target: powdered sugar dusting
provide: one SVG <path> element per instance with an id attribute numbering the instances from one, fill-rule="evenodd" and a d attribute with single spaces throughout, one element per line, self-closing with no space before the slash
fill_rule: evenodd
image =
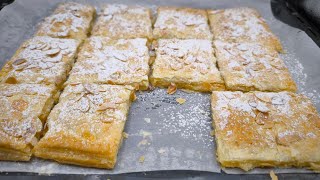
<path id="1" fill-rule="evenodd" d="M 126 40 L 122 39 L 118 40 L 114 43 L 107 38 L 97 37 L 91 37 L 88 43 L 84 47 L 79 56 L 78 61 L 75 65 L 70 74 L 70 78 L 68 79 L 68 83 L 77 82 L 88 82 L 87 76 L 93 77 L 89 81 L 106 83 L 109 80 L 121 84 L 140 83 L 143 81 L 148 81 L 148 77 L 149 67 L 148 62 L 149 60 L 148 49 L 146 45 L 147 39 L 130 39 Z"/>
<path id="2" fill-rule="evenodd" d="M 281 58 L 283 59 L 293 78 L 297 84 L 299 92 L 305 95 L 311 99 L 313 103 L 318 104 L 320 104 L 320 93 L 315 89 L 311 89 L 305 86 L 308 79 L 308 76 L 301 62 L 301 60 L 297 59 L 293 52 L 291 52 L 291 51 L 284 54 L 280 54 Z M 287 49 L 289 48 L 284 48 Z"/>

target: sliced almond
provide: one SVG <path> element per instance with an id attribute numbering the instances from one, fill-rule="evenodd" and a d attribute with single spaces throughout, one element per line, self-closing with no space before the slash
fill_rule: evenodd
<path id="1" fill-rule="evenodd" d="M 194 63 L 196 59 L 193 55 L 188 55 L 185 60 L 184 63 L 187 65 Z"/>
<path id="2" fill-rule="evenodd" d="M 58 48 L 54 48 L 56 49 L 52 49 L 45 51 L 45 53 L 46 55 L 53 56 L 57 55 L 60 51 L 60 49 Z"/>
<path id="3" fill-rule="evenodd" d="M 251 107 L 256 108 L 257 106 L 257 102 L 255 100 L 251 99 L 248 101 L 248 103 Z"/>
<path id="4" fill-rule="evenodd" d="M 258 105 L 256 107 L 257 110 L 264 113 L 271 111 L 270 110 L 266 105 L 262 103 L 258 103 Z"/>
<path id="5" fill-rule="evenodd" d="M 115 103 L 107 102 L 105 102 L 101 104 L 97 107 L 97 111 L 104 111 L 108 109 L 115 109 L 117 107 Z"/>
<path id="6" fill-rule="evenodd" d="M 177 62 L 174 62 L 170 64 L 170 67 L 174 70 L 176 71 L 182 68 L 184 66 L 182 64 Z"/>
<path id="7" fill-rule="evenodd" d="M 36 45 L 32 44 L 31 44 L 27 47 L 31 50 L 32 50 L 36 49 Z"/>
<path id="8" fill-rule="evenodd" d="M 110 117 L 106 118 L 100 119 L 103 123 L 111 123 L 115 121 L 114 117 Z"/>
<path id="9" fill-rule="evenodd" d="M 47 46 L 45 43 L 40 43 L 36 45 L 36 49 L 39 50 L 41 50 Z"/>
<path id="10" fill-rule="evenodd" d="M 89 94 L 97 94 L 97 91 L 93 85 L 87 84 L 82 84 L 85 91 Z"/>
<path id="11" fill-rule="evenodd" d="M 276 139 L 277 144 L 281 145 L 288 146 L 293 143 L 298 141 L 302 139 L 303 138 L 296 133 L 297 132 L 292 132 L 287 134 L 283 134 L 286 132 L 277 134 Z"/>
<path id="12" fill-rule="evenodd" d="M 117 53 L 113 53 L 113 55 L 115 58 L 120 60 L 121 61 L 126 62 L 128 60 L 126 56 L 123 54 Z"/>
<path id="13" fill-rule="evenodd" d="M 17 66 L 27 62 L 27 60 L 23 58 L 19 58 L 21 59 L 16 59 L 12 64 L 12 65 Z"/>
<path id="14" fill-rule="evenodd" d="M 90 108 L 90 104 L 88 98 L 84 97 L 83 96 L 80 100 L 79 102 L 78 100 L 79 105 L 78 103 L 79 110 L 83 112 L 87 112 Z"/>
<path id="15" fill-rule="evenodd" d="M 255 122 L 260 125 L 264 125 L 267 120 L 268 120 L 268 115 L 269 117 L 268 113 L 258 112 L 257 116 L 256 114 Z"/>
<path id="16" fill-rule="evenodd" d="M 167 90 L 167 93 L 171 95 L 175 93 L 177 90 L 177 86 L 173 83 L 171 83 Z"/>
<path id="17" fill-rule="evenodd" d="M 256 97 L 260 100 L 264 102 L 269 103 L 271 102 L 271 98 L 269 96 L 259 93 L 254 93 L 255 97 Z"/>
<path id="18" fill-rule="evenodd" d="M 275 96 L 271 98 L 271 103 L 274 105 L 283 105 L 284 103 L 284 99 L 280 97 Z"/>

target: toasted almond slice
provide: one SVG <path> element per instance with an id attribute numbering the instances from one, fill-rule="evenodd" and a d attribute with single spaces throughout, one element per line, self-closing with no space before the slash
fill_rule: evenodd
<path id="1" fill-rule="evenodd" d="M 287 146 L 289 146 L 291 143 L 296 142 L 302 139 L 302 137 L 298 134 L 295 132 L 288 132 L 290 133 L 285 132 L 283 133 L 278 133 L 276 137 L 276 140 L 277 144 Z"/>
<path id="2" fill-rule="evenodd" d="M 83 112 L 87 112 L 90 108 L 90 104 L 88 98 L 87 97 L 83 97 L 77 102 L 79 103 L 78 107 L 79 105 L 79 110 Z"/>
<path id="3" fill-rule="evenodd" d="M 51 56 L 57 55 L 60 51 L 60 49 L 58 48 L 54 48 L 56 49 L 52 49 L 45 51 L 45 54 Z"/>
<path id="4" fill-rule="evenodd" d="M 101 104 L 97 107 L 97 111 L 104 111 L 108 109 L 115 109 L 116 108 L 116 104 L 114 103 L 109 102 L 105 102 Z"/>
<path id="5" fill-rule="evenodd" d="M 177 90 L 177 86 L 173 83 L 171 83 L 167 90 L 167 93 L 171 95 L 175 93 Z"/>
<path id="6" fill-rule="evenodd" d="M 12 65 L 17 66 L 27 62 L 27 60 L 23 58 L 18 58 L 20 59 L 16 59 L 12 64 Z"/>
<path id="7" fill-rule="evenodd" d="M 183 66 L 182 63 L 174 62 L 176 63 L 171 63 L 170 66 L 173 70 L 178 71 L 176 70 L 182 69 Z"/>
<path id="8" fill-rule="evenodd" d="M 280 97 L 275 96 L 271 98 L 271 103 L 274 105 L 283 105 L 284 103 L 284 99 Z"/>
<path id="9" fill-rule="evenodd" d="M 271 180 L 278 180 L 278 178 L 272 169 L 269 174 L 270 174 Z"/>
<path id="10" fill-rule="evenodd" d="M 268 112 L 271 110 L 263 103 L 259 102 L 256 107 L 257 110 L 264 113 Z"/>
<path id="11" fill-rule="evenodd" d="M 113 55 L 115 58 L 120 60 L 124 62 L 126 62 L 128 60 L 126 56 L 123 54 L 119 54 L 121 53 L 114 52 Z"/>

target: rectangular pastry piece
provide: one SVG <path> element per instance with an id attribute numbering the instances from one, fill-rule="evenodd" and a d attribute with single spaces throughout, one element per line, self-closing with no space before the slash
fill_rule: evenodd
<path id="1" fill-rule="evenodd" d="M 148 39 L 124 39 L 114 40 L 104 37 L 92 37 L 87 39 L 78 55 L 78 59 L 74 66 L 66 83 L 71 84 L 82 82 L 127 85 L 131 85 L 139 89 L 143 90 L 147 89 L 149 84 L 148 80 L 149 68 L 149 58 L 148 49 L 146 45 Z"/>
<path id="2" fill-rule="evenodd" d="M 57 101 L 59 94 L 53 85 L 49 86 L 36 84 L 19 84 L 15 85 L 7 84 L 0 84 L 0 160 L 15 161 L 29 161 L 32 154 L 32 148 L 37 142 L 42 130 L 43 125 L 55 101 Z"/>
<path id="3" fill-rule="evenodd" d="M 255 92 L 243 93 L 238 91 L 234 92 L 227 91 L 221 92 L 216 91 L 212 93 L 212 103 L 211 103 L 213 118 L 213 125 L 215 129 L 215 135 L 217 146 L 217 157 L 222 166 L 227 167 L 237 167 L 247 171 L 256 167 L 305 167 L 319 171 L 320 169 L 320 117 L 309 99 L 303 95 L 296 94 L 291 92 L 281 92 L 277 93 L 265 92 Z"/>
<path id="4" fill-rule="evenodd" d="M 152 68 L 152 74 L 150 78 L 151 83 L 155 86 L 162 87 L 167 87 L 171 84 L 175 84 L 179 88 L 197 91 L 210 92 L 213 90 L 223 90 L 225 87 L 221 76 L 216 66 L 216 60 L 213 53 L 213 49 L 211 45 L 211 41 L 207 40 L 187 39 L 189 40 L 169 39 L 160 39 L 155 46 L 156 48 L 156 58 Z"/>
<path id="5" fill-rule="evenodd" d="M 67 3 L 63 3 L 59 4 L 53 14 L 45 18 L 43 22 L 40 23 L 36 36 L 48 36 L 58 38 L 68 38 L 81 40 L 86 38 L 91 28 L 95 14 L 95 8 L 89 5 L 85 5 L 72 2 Z"/>
<path id="6" fill-rule="evenodd" d="M 112 39 L 121 39 L 142 38 L 146 38 L 151 41 L 152 37 L 152 30 L 151 13 L 151 9 L 139 6 L 130 6 L 119 4 L 108 4 L 103 6 L 98 18 L 93 28 L 92 32 L 91 32 L 93 36 L 101 36 L 108 37 Z"/>
<path id="7" fill-rule="evenodd" d="M 59 100 L 59 102 L 52 110 L 48 118 L 47 124 L 48 130 L 43 138 L 39 142 L 34 149 L 35 156 L 47 159 L 52 159 L 59 162 L 64 163 L 90 167 L 105 168 L 110 169 L 114 167 L 117 159 L 117 154 L 121 144 L 122 136 L 130 104 L 134 97 L 134 93 L 131 87 L 112 85 L 82 84 L 72 85 L 66 87 Z"/>
<path id="8" fill-rule="evenodd" d="M 39 84 L 53 84 L 59 87 L 64 83 L 72 66 L 74 62 L 77 51 L 79 44 L 79 40 L 67 39 L 60 39 L 42 36 L 38 36 L 31 39 L 23 43 L 11 59 L 4 66 L 0 74 L 0 78 L 2 83 L 16 84 L 24 83 Z"/>
<path id="9" fill-rule="evenodd" d="M 164 7 L 158 7 L 158 13 L 156 21 L 154 25 L 153 35 L 155 39 L 169 39 L 173 38 L 182 39 L 205 39 L 212 40 L 212 35 L 208 24 L 208 20 L 207 13 L 205 10 L 186 8 Z"/>
<path id="10" fill-rule="evenodd" d="M 234 43 L 217 40 L 214 41 L 215 51 L 220 72 L 225 82 L 227 90 L 253 91 L 252 90 L 279 92 L 277 91 L 296 91 L 296 85 L 284 63 L 279 57 L 278 53 L 274 49 L 270 49 L 255 43 Z"/>
<path id="11" fill-rule="evenodd" d="M 244 7 L 237 8 L 218 10 L 209 10 L 208 14 L 210 25 L 214 38 L 214 39 L 219 40 L 230 42 L 250 42 L 259 43 L 266 47 L 274 49 L 279 52 L 283 51 L 282 50 L 282 46 L 279 39 L 273 34 L 265 21 L 258 12 L 257 10 Z"/>

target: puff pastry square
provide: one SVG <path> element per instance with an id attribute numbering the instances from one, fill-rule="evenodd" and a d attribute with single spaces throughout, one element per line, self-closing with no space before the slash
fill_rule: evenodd
<path id="1" fill-rule="evenodd" d="M 63 3 L 59 4 L 53 14 L 45 18 L 43 22 L 39 26 L 36 36 L 48 36 L 58 38 L 68 38 L 81 40 L 86 38 L 91 28 L 95 14 L 95 8 L 89 5 L 85 5 L 72 2 L 67 3 Z"/>
<path id="2" fill-rule="evenodd" d="M 118 151 L 121 145 L 122 135 L 130 104 L 134 96 L 133 92 L 131 87 L 111 85 L 82 84 L 67 86 L 61 96 L 58 104 L 54 107 L 49 116 L 47 122 L 48 130 L 43 138 L 39 142 L 34 149 L 35 156 L 47 159 L 52 159 L 62 163 L 73 164 L 82 166 L 103 168 L 112 169 L 115 165 Z"/>
<path id="3" fill-rule="evenodd" d="M 160 39 L 155 46 L 156 48 L 156 58 L 152 68 L 152 74 L 150 78 L 151 83 L 155 86 L 164 87 L 168 87 L 171 83 L 175 84 L 179 88 L 197 91 L 210 92 L 213 90 L 221 90 L 225 89 L 224 83 L 220 74 L 216 66 L 216 61 L 210 40 L 188 39 L 189 40 L 169 39 Z"/>
<path id="4" fill-rule="evenodd" d="M 59 94 L 53 85 L 49 86 L 36 84 L 20 84 L 16 85 L 6 84 L 0 84 L 0 160 L 15 161 L 27 161 L 31 158 L 33 146 L 37 143 L 39 137 L 42 130 L 42 126 L 46 119 L 54 103 L 59 98 Z"/>
<path id="5" fill-rule="evenodd" d="M 59 87 L 64 83 L 71 68 L 73 64 L 79 44 L 79 41 L 71 39 L 60 39 L 42 36 L 38 36 L 31 39 L 22 44 L 20 48 L 16 52 L 12 58 L 5 64 L 0 74 L 1 83 L 17 84 L 21 83 L 42 84 L 53 84 Z"/>
<path id="6" fill-rule="evenodd" d="M 212 94 L 212 103 L 213 125 L 215 129 L 215 135 L 217 146 L 217 157 L 222 166 L 227 167 L 237 167 L 247 171 L 256 167 L 305 167 L 319 171 L 320 159 L 320 117 L 312 103 L 306 96 L 288 92 L 281 92 L 277 93 L 265 92 L 252 92 L 246 93 L 238 92 L 227 92 L 229 91 L 220 92 L 214 91 Z"/>
<path id="7" fill-rule="evenodd" d="M 261 16 L 257 10 L 244 7 L 236 8 L 220 10 L 209 10 L 208 14 L 210 25 L 214 38 L 214 39 L 231 42 L 252 42 L 259 43 L 266 47 L 274 49 L 281 53 L 282 49 L 282 46 L 278 38 L 273 34 L 265 21 Z"/>
<path id="8" fill-rule="evenodd" d="M 207 13 L 205 10 L 186 8 L 164 7 L 158 7 L 158 15 L 154 27 L 153 34 L 155 39 L 169 39 L 173 38 L 184 39 L 205 39 L 212 40 L 212 35 L 209 28 L 208 21 Z"/>
<path id="9" fill-rule="evenodd" d="M 148 39 L 124 39 L 114 40 L 104 37 L 92 37 L 87 39 L 80 52 L 79 52 L 77 61 L 70 74 L 67 84 L 72 84 L 82 82 L 127 85 L 131 85 L 139 89 L 143 90 L 147 89 L 149 84 L 148 80 L 149 68 L 149 58 L 148 49 L 146 45 Z"/>
<path id="10" fill-rule="evenodd" d="M 234 43 L 217 40 L 214 43 L 217 60 L 220 72 L 226 84 L 226 88 L 229 90 L 252 91 L 252 90 L 267 91 L 277 92 L 280 91 L 296 91 L 296 85 L 284 63 L 279 57 L 278 53 L 274 50 L 255 43 Z"/>
<path id="11" fill-rule="evenodd" d="M 129 6 L 121 4 L 108 4 L 103 7 L 95 24 L 92 31 L 92 36 L 101 36 L 108 37 L 112 39 L 121 39 L 142 38 L 146 38 L 151 41 L 152 37 L 152 29 L 151 14 L 151 10 L 147 8 L 139 6 Z"/>

